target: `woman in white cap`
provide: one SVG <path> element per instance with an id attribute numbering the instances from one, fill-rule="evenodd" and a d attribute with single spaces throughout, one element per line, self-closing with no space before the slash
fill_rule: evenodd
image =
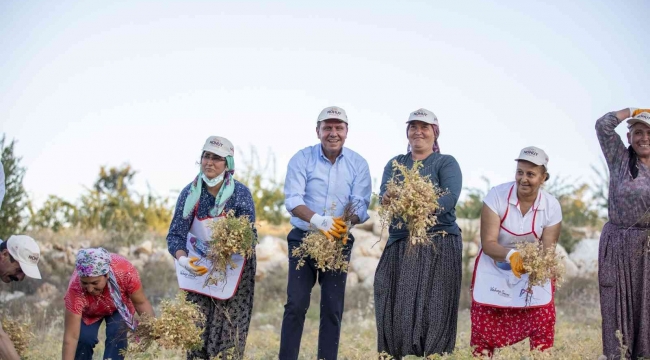
<path id="1" fill-rule="evenodd" d="M 176 258 L 177 264 L 190 274 L 198 278 L 206 276 L 208 269 L 201 264 L 202 255 L 205 255 L 205 242 L 210 241 L 209 224 L 223 216 L 232 209 L 237 217 L 247 216 L 251 223 L 255 224 L 255 213 L 254 204 L 250 190 L 234 178 L 235 165 L 234 160 L 234 147 L 230 141 L 223 137 L 211 136 L 206 141 L 202 150 L 199 175 L 180 192 L 167 238 L 169 252 Z M 203 336 L 203 348 L 187 353 L 187 359 L 211 359 L 219 355 L 243 358 L 253 305 L 254 285 L 256 266 L 256 259 L 254 254 L 251 259 L 244 259 L 243 264 L 227 274 L 224 284 L 237 285 L 228 287 L 218 284 L 214 287 L 214 291 L 188 293 L 187 299 L 198 304 L 206 317 L 205 330 Z"/>
<path id="2" fill-rule="evenodd" d="M 98 342 L 98 332 L 102 322 L 106 321 L 106 338 L 103 359 L 124 360 L 123 350 L 127 348 L 127 329 L 133 330 L 136 326 L 133 314 L 155 316 L 152 306 L 145 296 L 138 272 L 128 260 L 118 254 L 111 254 L 103 248 L 80 249 L 77 255 L 75 270 L 71 278 L 65 297 L 65 318 L 62 356 L 62 360 L 93 360 L 94 347 Z"/>
<path id="3" fill-rule="evenodd" d="M 410 247 L 406 226 L 399 227 L 395 222 L 389 229 L 389 238 L 376 270 L 374 285 L 375 308 L 378 337 L 378 351 L 387 353 L 396 358 L 408 355 L 424 356 L 452 352 L 455 346 L 462 271 L 462 241 L 460 229 L 456 223 L 455 207 L 462 188 L 462 173 L 456 160 L 450 155 L 441 155 L 438 140 L 440 132 L 437 119 L 432 111 L 420 109 L 411 113 L 408 119 L 406 133 L 409 144 L 406 154 L 397 156 L 390 160 L 384 170 L 380 192 L 383 204 L 391 201 L 393 195 L 386 192 L 386 184 L 393 176 L 392 160 L 412 168 L 414 161 L 421 161 L 423 166 L 420 170 L 420 175 L 430 177 L 431 181 L 446 192 L 438 199 L 442 210 L 437 213 L 437 223 L 428 230 L 433 246 L 422 246 L 416 249 Z"/>
<path id="4" fill-rule="evenodd" d="M 521 254 L 516 249 L 516 244 L 541 241 L 545 249 L 555 249 L 561 230 L 562 212 L 559 202 L 541 187 L 548 179 L 548 157 L 542 149 L 530 146 L 522 149 L 518 158 L 514 182 L 505 183 L 492 188 L 485 197 L 481 214 L 481 250 L 476 260 L 471 290 L 472 295 L 471 316 L 472 326 L 470 343 L 476 355 L 492 355 L 495 348 L 505 347 L 529 337 L 531 349 L 543 350 L 552 347 L 554 342 L 555 308 L 553 297 L 554 287 L 549 281 L 543 286 L 535 286 L 529 291 Z"/>
<path id="5" fill-rule="evenodd" d="M 650 109 L 638 109 L 630 108 L 606 114 L 596 122 L 597 136 L 609 170 L 610 177 L 609 186 L 608 213 L 609 221 L 605 224 L 600 237 L 598 264 L 602 321 L 603 354 L 610 358 L 621 356 L 619 342 L 615 332 L 620 331 L 623 336 L 623 344 L 627 349 L 626 357 L 635 359 L 640 358 L 650 358 L 650 275 L 650 245 L 648 241 L 650 234 Z M 630 146 L 626 147 L 615 129 L 626 118 L 628 128 L 627 139 Z"/>

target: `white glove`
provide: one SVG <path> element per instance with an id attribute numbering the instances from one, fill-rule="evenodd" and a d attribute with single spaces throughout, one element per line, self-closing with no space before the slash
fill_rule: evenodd
<path id="1" fill-rule="evenodd" d="M 318 214 L 314 214 L 310 220 L 310 223 L 318 229 L 324 232 L 328 232 L 333 229 L 334 220 L 332 216 L 322 216 Z"/>
<path id="2" fill-rule="evenodd" d="M 176 261 L 185 269 L 192 274 L 197 276 L 201 276 L 207 273 L 208 271 L 207 267 L 203 266 L 195 265 L 194 263 L 199 260 L 197 257 L 188 258 L 187 256 L 182 256 Z"/>

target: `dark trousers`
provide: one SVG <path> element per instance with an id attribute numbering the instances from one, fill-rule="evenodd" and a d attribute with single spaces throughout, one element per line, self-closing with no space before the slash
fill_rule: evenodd
<path id="1" fill-rule="evenodd" d="M 75 360 L 92 360 L 95 345 L 98 343 L 98 332 L 101 324 L 105 319 L 106 323 L 106 334 L 105 347 L 103 359 L 121 360 L 125 357 L 119 354 L 120 350 L 127 348 L 127 328 L 119 312 L 115 311 L 112 315 L 106 317 L 90 325 L 86 325 L 82 320 L 81 325 L 79 338 L 75 355 Z"/>
<path id="2" fill-rule="evenodd" d="M 296 271 L 298 259 L 291 255 L 293 249 L 300 245 L 305 234 L 302 230 L 295 228 L 288 235 L 289 262 L 287 296 L 282 325 L 279 360 L 293 360 L 298 359 L 305 318 L 310 302 L 311 292 L 317 278 L 321 287 L 320 320 L 318 347 L 318 359 L 333 360 L 337 359 L 342 318 L 344 307 L 344 301 L 347 273 L 330 271 L 325 272 L 317 270 L 313 259 L 306 259 L 305 265 Z M 350 236 L 345 251 L 348 261 L 354 239 Z"/>

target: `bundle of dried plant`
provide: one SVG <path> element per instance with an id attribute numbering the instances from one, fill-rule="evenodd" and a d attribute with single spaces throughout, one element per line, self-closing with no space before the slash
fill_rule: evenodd
<path id="1" fill-rule="evenodd" d="M 245 258 L 251 258 L 253 254 L 256 237 L 253 229 L 255 225 L 250 222 L 248 216 L 235 216 L 234 211 L 230 210 L 223 219 L 212 222 L 210 226 L 212 240 L 208 244 L 209 248 L 205 257 L 213 264 L 209 270 L 205 285 L 215 284 L 226 279 L 226 272 L 228 268 L 234 269 L 237 265 L 233 262 L 231 258 L 233 254 L 238 254 Z"/>

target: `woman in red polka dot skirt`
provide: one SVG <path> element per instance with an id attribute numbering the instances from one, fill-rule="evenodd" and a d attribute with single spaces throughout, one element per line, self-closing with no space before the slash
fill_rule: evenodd
<path id="1" fill-rule="evenodd" d="M 529 338 L 531 349 L 545 350 L 553 346 L 554 339 L 555 311 L 552 283 L 548 282 L 543 286 L 534 286 L 531 291 L 527 291 L 527 280 L 521 255 L 515 249 L 517 243 L 542 241 L 545 248 L 554 248 L 560 235 L 562 215 L 559 201 L 540 188 L 549 177 L 547 170 L 548 157 L 543 150 L 535 147 L 527 147 L 522 150 L 518 158 L 515 181 L 499 185 L 491 189 L 484 200 L 481 216 L 481 250 L 477 256 L 472 283 L 472 300 L 471 315 L 472 327 L 470 343 L 476 356 L 486 355 L 491 357 L 496 348 L 508 346 Z"/>

